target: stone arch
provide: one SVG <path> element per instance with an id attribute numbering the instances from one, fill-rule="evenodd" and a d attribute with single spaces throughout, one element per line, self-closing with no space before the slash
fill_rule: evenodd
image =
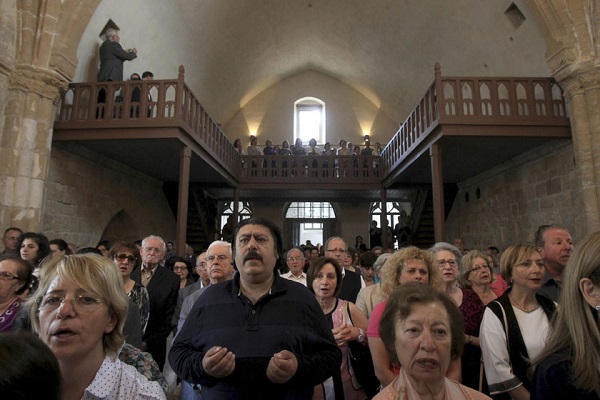
<path id="1" fill-rule="evenodd" d="M 121 210 L 115 214 L 108 223 L 101 236 L 101 240 L 108 240 L 111 244 L 117 241 L 121 241 L 134 242 L 135 240 L 142 239 L 139 229 L 134 219 L 124 210 Z"/>
<path id="2" fill-rule="evenodd" d="M 547 47 L 546 52 L 546 58 L 552 73 L 558 80 L 573 73 L 573 69 L 582 63 L 592 62 L 598 58 L 598 51 L 600 47 L 600 26 L 597 26 L 596 22 L 600 16 L 600 8 L 595 7 L 593 2 L 587 2 L 576 0 L 557 1 L 539 0 L 527 0 L 528 5 L 534 16 L 536 23 L 545 39 Z"/>
<path id="3" fill-rule="evenodd" d="M 599 66 L 600 34 L 600 27 L 597 22 L 600 16 L 600 9 L 595 1 L 566 0 L 562 1 L 552 0 L 528 0 L 528 4 L 533 12 L 547 44 L 546 58 L 552 74 L 560 84 L 569 103 L 574 154 L 580 178 L 586 225 L 585 232 L 592 232 L 600 229 L 600 187 L 598 183 L 600 172 L 597 167 L 600 163 L 600 145 L 594 138 L 600 136 L 600 111 L 600 70 Z"/>

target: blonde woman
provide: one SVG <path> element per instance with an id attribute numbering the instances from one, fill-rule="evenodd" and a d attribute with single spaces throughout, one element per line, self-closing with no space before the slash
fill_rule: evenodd
<path id="1" fill-rule="evenodd" d="M 382 292 L 386 299 L 396 287 L 406 282 L 417 281 L 425 284 L 434 285 L 439 281 L 439 271 L 434 267 L 431 255 L 427 251 L 411 246 L 399 250 L 388 258 L 381 279 Z M 367 334 L 369 347 L 372 356 L 375 373 L 382 386 L 387 386 L 393 381 L 399 372 L 398 366 L 391 363 L 385 345 L 380 337 L 379 330 L 381 318 L 386 306 L 386 301 L 375 306 L 369 320 Z"/>
<path id="2" fill-rule="evenodd" d="M 507 291 L 496 300 L 490 302 L 485 310 L 480 331 L 480 340 L 486 376 L 491 396 L 508 395 L 514 399 L 530 399 L 531 382 L 529 373 L 530 365 L 529 360 L 535 358 L 542 352 L 550 330 L 550 321 L 556 309 L 556 304 L 551 300 L 536 293 L 542 284 L 545 270 L 542 258 L 537 249 L 530 245 L 521 244 L 511 246 L 503 253 L 500 261 L 501 275 L 510 285 Z"/>
<path id="3" fill-rule="evenodd" d="M 579 243 L 571 255 L 564 272 L 560 305 L 552 331 L 543 350 L 533 362 L 536 367 L 532 384 L 531 399 L 537 400 L 580 399 L 600 399 L 600 324 L 599 320 L 600 300 L 600 232 L 595 232 Z"/>
<path id="4" fill-rule="evenodd" d="M 116 266 L 107 258 L 92 254 L 67 256 L 49 262 L 42 270 L 39 288 L 30 301 L 30 317 L 35 331 L 50 348 L 58 360 L 62 377 L 62 399 L 69 400 L 88 398 L 134 399 L 166 399 L 165 395 L 158 383 L 149 381 L 133 367 L 120 361 L 117 356 L 124 342 L 122 332 L 127 312 L 128 300 L 123 288 L 122 279 Z"/>

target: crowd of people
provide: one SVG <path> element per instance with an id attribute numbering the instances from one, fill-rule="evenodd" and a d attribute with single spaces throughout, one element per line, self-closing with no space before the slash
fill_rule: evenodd
<path id="1" fill-rule="evenodd" d="M 326 142 L 321 149 L 317 144 L 316 138 L 310 139 L 306 147 L 303 141 L 300 137 L 295 140 L 294 145 L 290 146 L 289 141 L 284 140 L 281 145 L 274 145 L 270 139 L 267 139 L 264 146 L 259 146 L 257 138 L 253 135 L 250 140 L 250 145 L 244 150 L 240 138 L 234 141 L 233 146 L 240 155 L 273 155 L 292 156 L 317 155 L 328 156 L 335 155 L 344 156 L 349 155 L 362 156 L 380 155 L 383 149 L 379 141 L 374 144 L 375 148 L 372 148 L 369 140 L 366 140 L 363 149 L 359 145 L 355 145 L 342 139 L 338 143 L 338 147 L 334 148 L 330 142 Z"/>
<path id="2" fill-rule="evenodd" d="M 48 241 L 44 234 L 6 228 L 0 272 L 0 362 L 8 374 L 0 378 L 0 396 L 8 398 L 35 398 L 36 385 L 23 385 L 22 377 L 37 371 L 47 376 L 61 375 L 52 388 L 44 387 L 44 398 L 131 398 L 162 399 L 172 392 L 161 371 L 167 361 L 180 380 L 180 399 L 260 398 L 349 399 L 511 399 L 597 399 L 600 395 L 600 232 L 587 236 L 575 249 L 567 227 L 546 224 L 536 231 L 533 244 L 514 244 L 500 253 L 492 246 L 484 250 L 466 250 L 462 241 L 437 243 L 426 251 L 410 245 L 389 252 L 378 246 L 368 249 L 357 239 L 352 249 L 342 237 L 333 236 L 322 245 L 307 244 L 284 251 L 281 232 L 271 221 L 252 217 L 232 226 L 230 240 L 217 240 L 199 254 L 175 255 L 173 244 L 151 234 L 139 243 L 101 241 L 96 248 L 71 249 L 62 239 Z M 9 345 L 23 348 L 24 361 L 17 368 L 2 348 Z M 169 352 L 166 338 L 173 333 L 175 338 Z M 14 332 L 24 335 L 21 341 L 10 335 Z"/>

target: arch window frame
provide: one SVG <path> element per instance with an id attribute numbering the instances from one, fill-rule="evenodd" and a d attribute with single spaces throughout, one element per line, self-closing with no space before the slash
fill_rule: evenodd
<path id="1" fill-rule="evenodd" d="M 294 125 L 293 129 L 294 135 L 294 143 L 299 136 L 302 140 L 304 145 L 307 145 L 310 139 L 314 138 L 318 144 L 322 144 L 326 143 L 326 109 L 325 102 L 315 97 L 305 97 L 297 100 L 294 104 Z M 303 124 L 310 123 L 310 119 L 314 120 L 311 123 L 317 123 L 316 132 L 303 133 Z M 310 113 L 314 115 L 311 116 L 304 113 Z"/>

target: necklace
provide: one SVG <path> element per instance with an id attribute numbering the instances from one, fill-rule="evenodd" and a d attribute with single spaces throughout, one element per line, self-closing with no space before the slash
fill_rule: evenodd
<path id="1" fill-rule="evenodd" d="M 509 296 L 509 298 L 514 305 L 515 305 L 522 311 L 526 313 L 530 313 L 536 310 L 540 307 L 539 304 L 537 304 L 533 307 L 535 308 L 527 309 L 516 302 L 513 298 Z"/>

